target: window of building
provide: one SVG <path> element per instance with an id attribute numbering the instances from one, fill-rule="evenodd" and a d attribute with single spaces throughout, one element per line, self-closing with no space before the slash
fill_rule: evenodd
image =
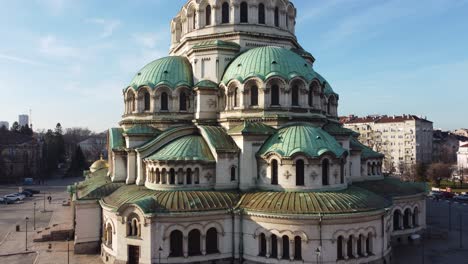
<path id="1" fill-rule="evenodd" d="M 297 235 L 294 239 L 294 252 L 295 250 L 294 259 L 297 260 L 302 260 L 302 241 L 300 237 L 298 236 Z"/>
<path id="2" fill-rule="evenodd" d="M 234 91 L 234 107 L 238 107 L 239 106 L 238 103 L 239 105 L 238 99 L 238 95 L 239 97 L 238 92 L 238 88 L 235 88 Z"/>
<path id="3" fill-rule="evenodd" d="M 230 11 L 229 3 L 225 2 L 224 2 L 222 6 L 222 23 L 224 24 L 229 23 L 230 17 L 229 13 Z"/>
<path id="4" fill-rule="evenodd" d="M 150 109 L 150 95 L 148 91 L 145 91 L 144 94 L 144 111 L 149 111 Z"/>
<path id="5" fill-rule="evenodd" d="M 280 105 L 279 100 L 279 89 L 278 85 L 273 85 L 271 88 L 271 105 L 276 106 Z"/>
<path id="6" fill-rule="evenodd" d="M 273 258 L 277 258 L 278 254 L 278 245 L 277 236 L 273 234 L 271 237 L 271 250 L 270 257 Z"/>
<path id="7" fill-rule="evenodd" d="M 271 163 L 271 184 L 273 185 L 277 185 L 278 183 L 278 164 L 277 160 L 272 160 Z"/>
<path id="8" fill-rule="evenodd" d="M 196 29 L 196 11 L 194 11 L 193 14 L 192 19 L 193 17 L 192 25 L 193 27 L 191 28 Z"/>
<path id="9" fill-rule="evenodd" d="M 328 159 L 324 159 L 322 162 L 322 185 L 329 185 L 329 163 Z"/>
<path id="10" fill-rule="evenodd" d="M 279 9 L 280 8 L 276 7 L 274 13 L 274 23 L 276 27 L 279 27 Z"/>
<path id="11" fill-rule="evenodd" d="M 127 222 L 127 236 L 134 237 L 139 237 L 140 235 L 140 225 L 138 216 L 136 214 L 132 213 L 133 214 L 129 215 Z"/>
<path id="12" fill-rule="evenodd" d="M 209 5 L 208 4 L 205 10 L 205 15 L 206 23 L 207 27 L 209 25 L 211 25 L 211 6 Z"/>
<path id="13" fill-rule="evenodd" d="M 266 238 L 264 233 L 261 233 L 259 239 L 260 237 L 259 246 L 259 256 L 266 256 Z"/>
<path id="14" fill-rule="evenodd" d="M 187 169 L 186 176 L 186 184 L 192 184 L 192 171 L 189 167 L 189 169 Z"/>
<path id="15" fill-rule="evenodd" d="M 231 181 L 236 181 L 236 167 L 232 166 L 230 170 Z"/>
<path id="16" fill-rule="evenodd" d="M 175 230 L 171 232 L 170 237 L 170 249 L 169 256 L 172 257 L 182 257 L 183 255 L 183 236 L 182 232 L 178 230 Z"/>
<path id="17" fill-rule="evenodd" d="M 337 258 L 338 260 L 343 259 L 344 259 L 343 250 L 343 237 L 341 236 L 339 236 L 337 242 Z"/>
<path id="18" fill-rule="evenodd" d="M 180 111 L 186 111 L 187 109 L 187 97 L 185 93 L 183 92 L 181 92 L 179 98 L 179 105 Z"/>
<path id="19" fill-rule="evenodd" d="M 257 86 L 253 86 L 251 89 L 251 106 L 257 106 L 258 104 L 258 88 Z"/>
<path id="20" fill-rule="evenodd" d="M 259 24 L 265 24 L 265 7 L 263 3 L 260 3 L 258 7 L 258 16 Z"/>
<path id="21" fill-rule="evenodd" d="M 193 229 L 195 230 L 190 231 L 188 235 L 188 255 L 190 256 L 194 256 L 201 255 L 201 242 L 200 244 L 201 238 L 201 234 L 199 230 L 197 229 Z"/>
<path id="22" fill-rule="evenodd" d="M 300 159 L 298 160 L 297 160 L 295 165 L 296 169 L 296 186 L 303 186 L 304 184 L 304 161 Z"/>
<path id="23" fill-rule="evenodd" d="M 243 23 L 248 23 L 248 4 L 246 2 L 242 2 L 240 5 L 240 22 Z"/>
<path id="24" fill-rule="evenodd" d="M 169 184 L 174 185 L 175 183 L 175 171 L 172 167 L 170 170 L 169 177 Z"/>
<path id="25" fill-rule="evenodd" d="M 291 97 L 292 101 L 292 106 L 299 106 L 299 89 L 297 85 L 296 85 L 292 87 L 292 91 L 291 93 L 292 99 Z"/>
<path id="26" fill-rule="evenodd" d="M 217 228 L 211 227 L 213 228 L 208 229 L 206 236 L 206 253 L 208 254 L 212 254 L 219 253 L 218 246 L 218 233 L 216 229 Z"/>
<path id="27" fill-rule="evenodd" d="M 282 238 L 282 259 L 287 259 L 288 261 L 290 256 L 289 251 L 289 237 L 285 235 Z"/>
<path id="28" fill-rule="evenodd" d="M 166 92 L 163 92 L 161 95 L 161 110 L 166 111 L 168 110 L 168 96 Z"/>

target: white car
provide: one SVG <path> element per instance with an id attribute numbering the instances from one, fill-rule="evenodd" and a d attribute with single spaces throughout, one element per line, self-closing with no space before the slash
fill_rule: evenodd
<path id="1" fill-rule="evenodd" d="M 7 199 L 11 201 L 22 201 L 24 198 L 24 196 L 20 195 L 12 194 L 8 194 L 10 195 L 5 195 L 4 198 Z"/>

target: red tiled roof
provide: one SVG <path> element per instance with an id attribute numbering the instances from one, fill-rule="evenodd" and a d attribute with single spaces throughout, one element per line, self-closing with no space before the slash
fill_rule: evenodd
<path id="1" fill-rule="evenodd" d="M 372 122 L 379 123 L 387 123 L 402 122 L 410 120 L 417 120 L 429 122 L 433 123 L 432 122 L 427 120 L 428 119 L 421 118 L 415 115 L 408 115 L 392 116 L 383 115 L 379 116 L 371 116 L 359 117 L 355 116 L 343 117 L 340 118 L 340 122 L 344 124 L 363 123 L 368 123 Z"/>
<path id="2" fill-rule="evenodd" d="M 467 144 L 461 145 L 460 148 L 466 148 L 464 147 L 468 148 L 468 142 Z"/>

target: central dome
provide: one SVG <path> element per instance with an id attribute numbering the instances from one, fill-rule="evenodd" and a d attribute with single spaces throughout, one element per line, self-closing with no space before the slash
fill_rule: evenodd
<path id="1" fill-rule="evenodd" d="M 267 46 L 249 50 L 237 57 L 227 68 L 223 77 L 222 82 L 226 85 L 230 80 L 236 79 L 242 82 L 251 77 L 257 77 L 264 80 L 272 76 L 280 76 L 285 79 L 289 80 L 297 76 L 304 78 L 308 82 L 315 78 L 319 77 L 305 59 L 293 51 L 279 47 Z"/>

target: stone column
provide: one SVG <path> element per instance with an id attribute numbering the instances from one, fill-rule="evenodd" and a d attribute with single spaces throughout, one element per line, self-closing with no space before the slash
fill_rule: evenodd
<path id="1" fill-rule="evenodd" d="M 367 257 L 368 256 L 366 247 L 366 243 L 367 237 L 365 237 L 363 236 L 360 242 L 361 242 L 361 248 L 363 256 Z"/>
<path id="2" fill-rule="evenodd" d="M 266 237 L 266 258 L 269 258 L 271 253 L 271 237 Z"/>
<path id="3" fill-rule="evenodd" d="M 348 240 L 347 238 L 343 238 L 343 247 L 342 245 L 343 256 L 345 260 L 349 259 L 348 254 Z"/>
<path id="4" fill-rule="evenodd" d="M 354 258 L 358 258 L 357 247 L 357 238 L 353 236 L 352 239 L 352 254 Z"/>
<path id="5" fill-rule="evenodd" d="M 295 256 L 294 245 L 294 240 L 289 240 L 289 246 L 290 260 L 293 261 Z"/>
<path id="6" fill-rule="evenodd" d="M 204 255 L 205 257 L 206 253 L 206 237 L 207 236 L 203 235 L 201 237 L 201 243 L 202 255 Z"/>
<path id="7" fill-rule="evenodd" d="M 185 236 L 183 238 L 183 253 L 185 258 L 189 257 L 188 256 L 188 238 L 189 237 Z"/>
<path id="8" fill-rule="evenodd" d="M 408 222 L 409 227 L 412 228 L 413 228 L 413 219 L 411 211 L 408 216 L 409 217 Z"/>
<path id="9" fill-rule="evenodd" d="M 399 229 L 402 230 L 404 229 L 404 213 L 400 213 L 399 216 Z"/>
<path id="10" fill-rule="evenodd" d="M 277 245 L 278 243 L 277 250 L 278 254 L 277 255 L 277 259 L 279 260 L 281 259 L 283 254 L 283 250 L 282 237 L 278 237 L 277 240 Z"/>

